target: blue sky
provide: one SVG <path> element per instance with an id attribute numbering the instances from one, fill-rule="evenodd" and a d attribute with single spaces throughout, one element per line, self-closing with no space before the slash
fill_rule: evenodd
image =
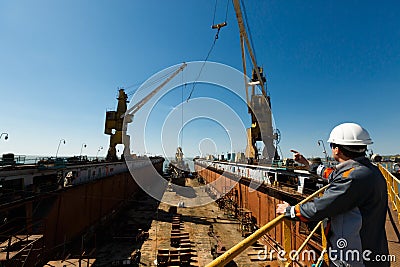
<path id="1" fill-rule="evenodd" d="M 213 21 L 215 1 L 77 1 L 23 0 L 8 1 L 0 0 L 0 131 L 9 133 L 9 140 L 0 139 L 0 153 L 11 152 L 24 155 L 45 155 L 54 156 L 60 139 L 66 139 L 66 144 L 60 147 L 60 155 L 78 155 L 83 142 L 87 144 L 83 154 L 96 155 L 99 146 L 108 147 L 108 136 L 103 134 L 105 111 L 115 109 L 117 89 L 142 83 L 157 72 L 176 64 L 205 59 L 216 32 L 210 28 Z M 247 15 L 258 63 L 265 68 L 275 123 L 282 133 L 281 150 L 285 156 L 290 156 L 289 150 L 294 148 L 310 156 L 323 156 L 322 150 L 317 144 L 318 139 L 327 140 L 330 130 L 339 123 L 351 121 L 359 123 L 368 129 L 374 141 L 373 151 L 382 154 L 400 153 L 399 131 L 400 69 L 400 4 L 396 1 L 274 1 L 245 1 Z M 229 3 L 227 27 L 223 28 L 209 59 L 242 70 L 238 29 L 232 3 Z M 188 127 L 183 142 L 187 155 L 196 154 L 196 150 L 189 147 L 203 137 L 196 133 L 207 132 L 204 138 L 214 135 L 224 138 L 226 133 L 219 133 L 218 126 L 201 129 L 208 123 L 203 121 L 196 127 Z M 217 6 L 215 22 L 222 22 L 225 18 L 226 2 L 219 0 Z M 180 100 L 166 97 L 160 105 L 176 105 Z M 246 124 L 247 112 L 246 107 L 240 114 L 240 105 L 235 108 Z M 159 148 L 155 147 L 146 152 L 161 154 Z M 195 96 L 201 97 L 200 86 L 195 91 Z M 217 99 L 224 98 L 224 92 L 219 92 Z M 213 93 L 204 93 L 209 98 Z"/>

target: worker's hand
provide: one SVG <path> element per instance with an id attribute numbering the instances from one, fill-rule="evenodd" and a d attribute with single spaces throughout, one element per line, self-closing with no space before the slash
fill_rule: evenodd
<path id="1" fill-rule="evenodd" d="M 309 162 L 302 154 L 295 150 L 290 150 L 293 154 L 294 152 L 293 159 L 297 162 L 303 164 L 308 168 L 309 168 L 310 164 Z"/>
<path id="2" fill-rule="evenodd" d="M 279 214 L 284 214 L 286 210 L 286 208 L 290 205 L 286 202 L 281 203 L 283 204 L 278 204 L 277 206 L 276 213 Z"/>

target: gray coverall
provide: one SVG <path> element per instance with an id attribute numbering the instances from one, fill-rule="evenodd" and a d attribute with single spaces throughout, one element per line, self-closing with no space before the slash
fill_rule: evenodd
<path id="1" fill-rule="evenodd" d="M 382 258 L 381 255 L 387 256 L 389 254 L 385 228 L 385 224 L 388 201 L 386 181 L 378 168 L 374 165 L 365 157 L 361 157 L 352 159 L 337 165 L 335 169 L 329 176 L 329 181 L 330 185 L 320 198 L 316 198 L 312 201 L 299 206 L 288 207 L 284 216 L 295 220 L 308 221 L 319 221 L 325 218 L 330 219 L 330 228 L 328 236 L 329 243 L 328 245 L 331 251 L 330 266 L 350 266 L 355 267 L 390 266 L 390 262 L 377 261 Z M 323 173 L 323 169 L 320 165 L 319 170 Z"/>

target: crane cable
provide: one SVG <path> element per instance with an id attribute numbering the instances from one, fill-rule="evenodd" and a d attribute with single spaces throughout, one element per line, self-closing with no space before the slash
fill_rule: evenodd
<path id="1" fill-rule="evenodd" d="M 201 67 L 198 75 L 196 79 L 193 83 L 193 85 L 190 93 L 186 101 L 187 102 L 189 101 L 191 97 L 197 83 L 199 79 L 204 67 L 214 47 L 216 42 L 219 37 L 219 33 L 221 29 L 222 28 L 226 26 L 227 26 L 227 17 L 229 4 L 229 0 L 227 0 L 226 10 L 225 15 L 225 20 L 223 23 L 215 24 L 215 17 L 216 13 L 217 5 L 218 0 L 216 0 L 214 9 L 213 22 L 211 28 L 213 29 L 217 29 L 217 31 L 212 44 L 203 63 Z"/>
<path id="2" fill-rule="evenodd" d="M 219 30 L 221 29 L 218 29 L 217 33 L 210 48 L 206 57 L 201 67 L 198 75 L 193 83 L 193 85 L 190 93 L 187 99 L 186 100 L 187 103 L 190 99 L 197 83 L 199 79 L 203 69 L 215 45 L 216 41 L 218 38 Z"/>
<path id="3" fill-rule="evenodd" d="M 217 7 L 218 0 L 215 1 L 214 11 L 213 18 L 212 27 L 213 29 L 217 27 L 218 24 L 215 24 L 215 20 Z M 227 18 L 229 5 L 229 0 L 227 0 L 227 2 L 225 14 L 225 18 L 224 23 L 220 23 L 223 24 L 227 22 Z M 224 26 L 226 26 L 225 24 Z"/>
<path id="4" fill-rule="evenodd" d="M 128 96 L 130 96 L 135 93 L 136 93 L 138 89 L 142 90 L 147 88 L 155 84 L 160 82 L 162 80 L 171 75 L 175 70 L 174 69 L 170 71 L 154 80 L 147 83 L 142 87 L 140 87 L 146 81 L 145 81 L 127 86 L 125 89 L 129 89 L 134 87 L 138 87 L 140 88 L 137 88 L 128 92 L 127 93 Z"/>
<path id="5" fill-rule="evenodd" d="M 183 147 L 183 143 L 184 121 L 184 92 L 186 88 L 187 83 L 183 83 L 183 71 L 182 73 L 182 84 L 181 101 L 181 119 L 181 132 L 180 141 L 180 145 L 181 149 Z"/>

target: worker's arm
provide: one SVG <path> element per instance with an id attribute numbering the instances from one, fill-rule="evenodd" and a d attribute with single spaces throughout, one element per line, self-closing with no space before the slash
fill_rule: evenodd
<path id="1" fill-rule="evenodd" d="M 306 166 L 307 169 L 310 169 L 311 163 L 311 162 L 306 159 L 302 154 L 295 150 L 290 150 L 290 152 L 294 153 L 293 155 L 293 159 L 297 162 L 302 164 Z"/>
<path id="2" fill-rule="evenodd" d="M 321 164 L 316 164 L 309 161 L 305 158 L 302 154 L 295 150 L 289 150 L 293 153 L 293 159 L 297 162 L 302 164 L 305 165 L 308 170 L 312 173 L 316 174 L 321 177 L 327 179 L 328 179 L 329 175 L 333 172 L 334 169 L 332 168 L 328 168 Z"/>
<path id="3" fill-rule="evenodd" d="M 357 181 L 349 177 L 347 178 L 341 178 L 335 179 L 324 193 L 322 197 L 313 199 L 315 200 L 301 205 L 289 206 L 285 209 L 285 216 L 294 220 L 309 221 L 318 221 L 328 217 L 332 217 L 336 215 L 350 210 L 358 205 L 362 198 L 362 187 L 357 185 Z"/>

